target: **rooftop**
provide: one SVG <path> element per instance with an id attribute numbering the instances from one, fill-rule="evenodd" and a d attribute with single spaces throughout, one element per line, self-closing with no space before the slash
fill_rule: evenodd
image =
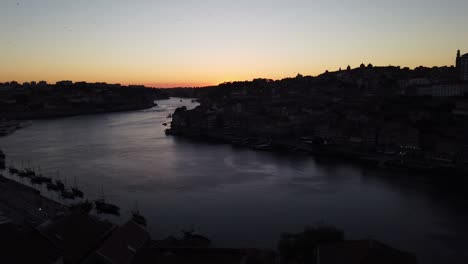
<path id="1" fill-rule="evenodd" d="M 104 243 L 97 252 L 98 256 L 104 258 L 106 262 L 113 263 L 126 264 L 131 262 L 137 251 L 138 251 L 149 241 L 150 237 L 149 233 L 142 227 L 133 221 L 129 221 L 124 225 L 117 229 Z"/>
<path id="2" fill-rule="evenodd" d="M 47 222 L 38 227 L 38 231 L 56 248 L 61 251 L 67 263 L 79 263 L 91 253 L 98 246 L 100 242 L 104 240 L 115 227 L 113 224 L 106 222 L 100 221 L 81 211 L 76 211 L 57 220 Z"/>

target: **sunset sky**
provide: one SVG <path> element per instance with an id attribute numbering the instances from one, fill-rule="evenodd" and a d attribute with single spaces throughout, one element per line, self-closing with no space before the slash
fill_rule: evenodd
<path id="1" fill-rule="evenodd" d="M 259 77 L 275 79 L 301 74 L 313 75 L 347 66 L 357 67 L 362 62 L 376 65 L 427 66 L 453 65 L 457 48 L 468 54 L 468 0 L 462 0 L 271 0 L 69 0 L 0 0 L 0 82 L 15 80 L 20 82 L 45 80 L 51 83 L 62 80 L 132 84 L 142 84 L 159 87 L 184 86 L 201 86 L 236 80 L 248 80 Z"/>

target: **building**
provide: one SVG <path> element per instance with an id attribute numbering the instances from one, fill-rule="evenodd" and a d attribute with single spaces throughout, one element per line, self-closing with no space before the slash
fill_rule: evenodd
<path id="1" fill-rule="evenodd" d="M 468 91 L 468 86 L 464 84 L 456 83 L 455 84 L 451 83 L 442 83 L 438 84 L 426 85 L 417 87 L 416 94 L 418 96 L 422 96 L 443 97 L 449 97 L 464 96 Z"/>
<path id="2" fill-rule="evenodd" d="M 460 76 L 460 80 L 464 81 L 468 81 L 468 53 L 461 56 L 460 51 L 458 49 L 456 61 L 456 66 L 459 71 Z"/>
<path id="3" fill-rule="evenodd" d="M 36 229 L 47 242 L 46 248 L 44 252 L 48 251 L 52 252 L 57 251 L 60 258 L 54 263 L 75 264 L 84 262 L 109 236 L 116 227 L 116 226 L 108 222 L 101 221 L 81 211 L 75 211 L 60 218 L 50 221 L 45 222 Z"/>
<path id="4" fill-rule="evenodd" d="M 96 252 L 97 263 L 108 264 L 131 264 L 138 251 L 142 249 L 145 244 L 150 241 L 150 235 L 144 228 L 133 221 L 129 221 L 124 225 L 117 229 L 103 244 Z"/>

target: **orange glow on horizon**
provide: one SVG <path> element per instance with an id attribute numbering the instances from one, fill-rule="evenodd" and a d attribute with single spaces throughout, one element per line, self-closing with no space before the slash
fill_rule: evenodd
<path id="1" fill-rule="evenodd" d="M 316 76 L 324 72 L 371 63 L 375 66 L 386 66 L 391 65 L 414 68 L 421 65 L 429 67 L 435 66 L 454 65 L 457 48 L 463 53 L 468 52 L 468 34 L 462 34 L 468 21 L 468 0 L 454 0 L 448 5 L 443 1 L 431 1 L 431 4 L 421 5 L 420 1 L 328 1 L 324 0 L 262 1 L 258 0 L 248 1 L 160 1 L 140 0 L 136 2 L 107 0 L 97 1 L 49 1 L 23 0 L 20 5 L 17 1 L 0 1 L 0 32 L 2 36 L 0 43 L 0 82 L 16 81 L 21 83 L 44 80 L 51 84 L 63 80 L 128 84 L 142 84 L 146 86 L 166 88 L 177 87 L 199 87 L 215 85 L 225 82 L 252 80 L 256 78 L 278 79 L 293 77 L 298 74 Z"/>

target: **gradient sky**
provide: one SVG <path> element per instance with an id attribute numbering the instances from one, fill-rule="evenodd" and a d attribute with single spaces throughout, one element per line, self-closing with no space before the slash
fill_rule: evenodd
<path id="1" fill-rule="evenodd" d="M 237 80 L 248 80 L 259 77 L 276 79 L 300 74 L 313 75 L 349 65 L 356 67 L 362 62 L 376 65 L 427 66 L 453 65 L 457 48 L 468 53 L 468 0 L 269 0 L 69 0 L 0 0 L 0 82 L 15 80 L 20 82 L 45 80 L 52 83 L 59 80 L 142 84 L 161 87 L 180 86 L 199 86 Z"/>

